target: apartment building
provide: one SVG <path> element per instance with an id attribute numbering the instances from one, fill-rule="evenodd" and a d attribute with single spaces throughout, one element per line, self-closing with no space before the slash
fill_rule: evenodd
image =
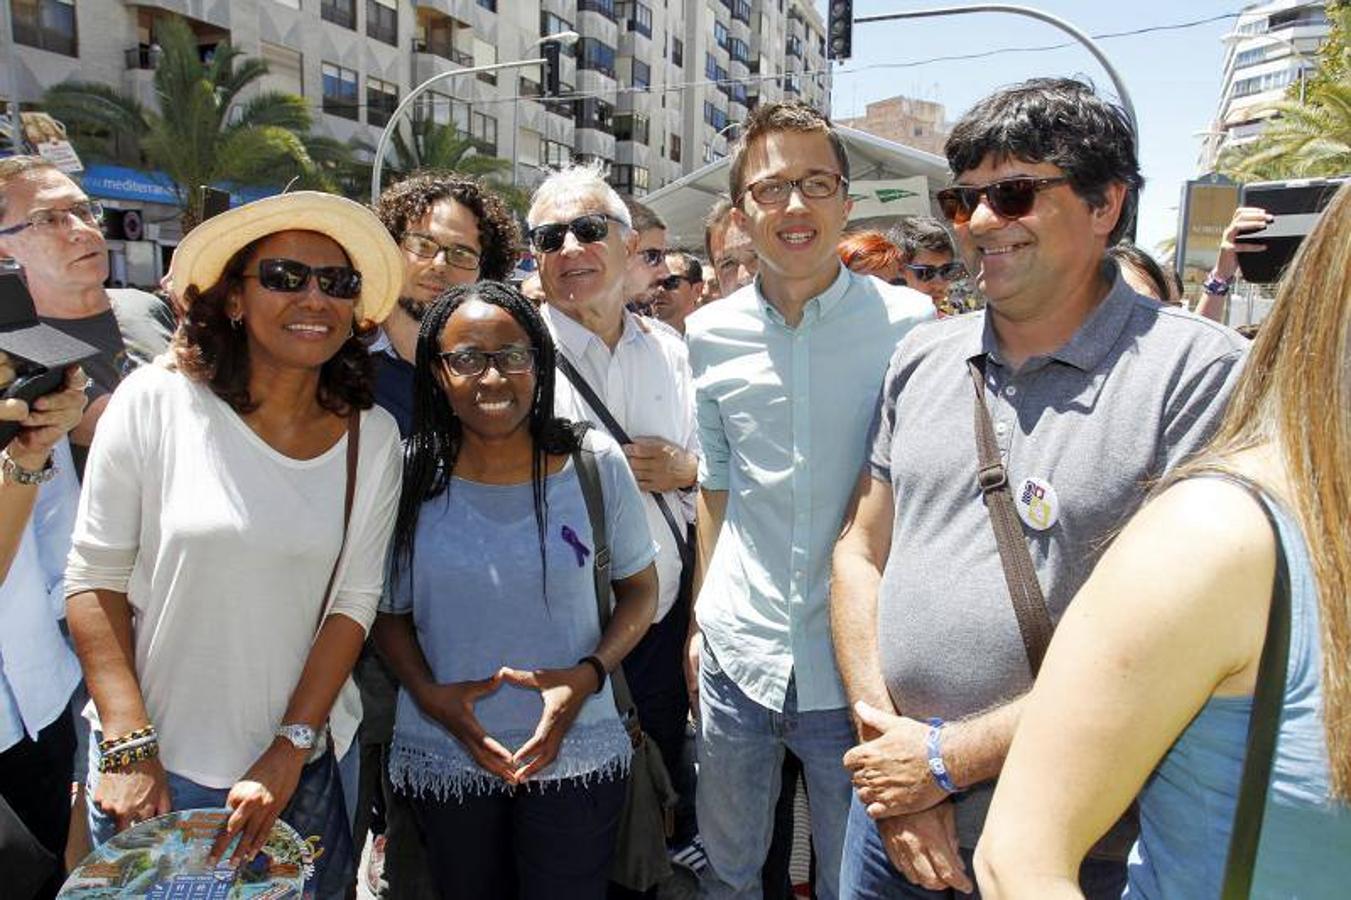
<path id="1" fill-rule="evenodd" d="M 576 158 L 604 160 L 616 189 L 640 196 L 726 153 L 733 128 L 756 103 L 796 97 L 828 110 L 830 85 L 822 21 L 808 0 L 271 0 L 0 0 L 6 17 L 0 26 L 0 95 L 36 106 L 46 87 L 71 77 L 121 87 L 153 105 L 156 23 L 171 13 L 187 19 L 205 55 L 222 40 L 268 62 L 270 71 L 262 86 L 305 96 L 315 112 L 316 130 L 343 140 L 362 138 L 373 146 L 400 100 L 429 77 L 475 67 L 536 57 L 541 36 L 571 31 L 579 35 L 562 62 L 563 98 L 542 99 L 540 72 L 533 68 L 447 77 L 415 102 L 413 115 L 452 125 L 473 139 L 480 152 L 513 161 L 512 180 L 526 187 L 538 182 L 545 168 Z"/>
<path id="2" fill-rule="evenodd" d="M 945 107 L 940 103 L 899 95 L 867 104 L 864 116 L 836 119 L 837 124 L 853 128 L 908 146 L 941 156 L 950 129 L 946 119 Z"/>
<path id="3" fill-rule="evenodd" d="M 1285 97 L 1291 85 L 1298 85 L 1317 69 L 1316 52 L 1330 30 L 1324 3 L 1296 0 L 1269 0 L 1244 6 L 1231 32 L 1222 38 L 1226 46 L 1219 102 L 1211 129 L 1204 133 L 1198 164 L 1201 171 L 1212 171 L 1223 149 L 1253 141 L 1273 114 L 1272 105 Z"/>

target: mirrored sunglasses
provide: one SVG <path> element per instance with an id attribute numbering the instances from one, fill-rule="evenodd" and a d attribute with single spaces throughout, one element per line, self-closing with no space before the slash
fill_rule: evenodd
<path id="1" fill-rule="evenodd" d="M 313 276 L 322 293 L 335 299 L 350 300 L 357 298 L 360 293 L 362 282 L 360 271 L 348 266 L 312 267 L 296 260 L 281 258 L 269 258 L 259 261 L 257 274 L 242 277 L 256 277 L 266 290 L 283 293 L 297 293 L 304 290 Z"/>

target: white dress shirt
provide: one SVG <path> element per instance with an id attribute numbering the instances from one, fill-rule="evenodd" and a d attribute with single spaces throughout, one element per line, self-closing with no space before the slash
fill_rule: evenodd
<path id="1" fill-rule="evenodd" d="M 80 676 L 79 664 L 58 626 L 64 615 L 63 571 L 78 508 L 79 488 L 67 442 L 63 440 L 54 448 L 53 459 L 57 474 L 41 487 L 9 572 L 0 584 L 0 752 L 13 746 L 26 736 L 36 739 L 38 733 L 64 713 Z"/>
<path id="2" fill-rule="evenodd" d="M 625 311 L 623 330 L 613 353 L 594 332 L 546 304 L 541 311 L 560 353 L 565 355 L 631 438 L 658 437 L 697 455 L 699 451 L 692 382 L 687 351 L 679 337 L 643 324 L 634 314 Z M 658 543 L 657 569 L 659 581 L 658 607 L 654 622 L 660 622 L 677 600 L 682 565 L 672 532 L 650 492 L 643 495 L 651 535 Z M 560 371 L 556 378 L 555 415 L 579 421 L 588 421 L 605 430 L 599 419 Z M 663 495 L 678 524 L 684 526 L 682 491 L 670 491 Z"/>

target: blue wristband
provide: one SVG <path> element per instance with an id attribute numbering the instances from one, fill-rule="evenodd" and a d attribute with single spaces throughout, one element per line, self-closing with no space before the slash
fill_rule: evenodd
<path id="1" fill-rule="evenodd" d="M 928 767 L 937 785 L 948 794 L 960 793 L 959 789 L 952 780 L 942 758 L 940 745 L 941 733 L 944 723 L 941 718 L 932 718 L 928 720 L 930 727 L 926 740 L 926 750 L 928 758 Z"/>

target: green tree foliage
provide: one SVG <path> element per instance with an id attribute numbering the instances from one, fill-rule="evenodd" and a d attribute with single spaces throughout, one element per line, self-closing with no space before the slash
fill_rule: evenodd
<path id="1" fill-rule="evenodd" d="M 201 219 L 198 186 L 206 184 L 280 185 L 295 177 L 303 187 L 332 188 L 331 172 L 347 160 L 347 147 L 331 139 L 308 134 L 313 118 L 302 96 L 268 90 L 241 101 L 242 93 L 267 73 L 267 64 L 221 42 L 204 62 L 191 29 L 179 18 L 169 17 L 158 24 L 154 86 L 160 109 L 154 110 L 104 84 L 71 80 L 50 87 L 44 98 L 45 109 L 65 124 L 78 150 L 91 158 L 141 162 L 171 178 L 185 233 Z"/>

